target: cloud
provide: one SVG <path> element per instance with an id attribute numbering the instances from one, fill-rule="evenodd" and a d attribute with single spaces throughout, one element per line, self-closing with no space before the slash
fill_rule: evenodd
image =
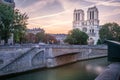
<path id="1" fill-rule="evenodd" d="M 36 20 L 45 18 L 57 16 L 65 13 L 69 11 L 70 10 L 65 10 L 67 11 L 64 11 L 54 14 L 43 16 L 31 18 L 28 20 Z"/>
<path id="2" fill-rule="evenodd" d="M 24 8 L 30 6 L 35 3 L 39 2 L 41 0 L 23 0 L 19 6 L 24 7 Z"/>
<path id="3" fill-rule="evenodd" d="M 28 6 L 28 2 L 27 4 L 28 0 L 25 0 L 24 3 L 24 5 L 26 1 L 27 6 L 25 7 L 26 6 L 17 6 L 15 7 L 21 10 L 19 11 L 26 12 L 27 12 L 29 17 L 31 18 L 35 17 L 34 18 L 39 16 L 39 17 L 53 14 L 63 11 L 64 11 L 64 10 L 62 6 L 59 2 L 60 1 L 54 0 L 30 0 L 29 4 L 30 4 L 31 1 L 31 5 L 29 5 Z M 16 0 L 16 4 L 17 2 L 17 0 Z M 20 4 L 22 5 L 22 3 Z"/>
<path id="4" fill-rule="evenodd" d="M 45 29 L 48 33 L 54 33 L 60 32 L 67 33 L 68 31 L 68 30 L 72 29 L 73 14 L 73 10 L 76 8 L 79 9 L 83 9 L 85 13 L 85 18 L 87 15 L 87 10 L 89 7 L 93 7 L 95 4 L 98 7 L 99 11 L 100 24 L 104 24 L 105 22 L 119 20 L 117 19 L 114 20 L 114 18 L 113 16 L 120 14 L 120 2 L 117 0 L 23 0 L 19 6 L 15 5 L 23 12 L 27 12 L 29 17 L 28 24 L 29 22 L 28 28 L 36 27 L 40 27 Z M 18 2 L 21 1 L 21 0 L 15 0 L 18 5 Z"/>
<path id="5" fill-rule="evenodd" d="M 120 6 L 120 2 L 116 0 L 86 0 L 84 1 L 95 3 L 93 4 L 97 5 L 110 6 Z"/>
<path id="6" fill-rule="evenodd" d="M 51 3 L 55 1 L 56 0 L 23 0 L 23 2 L 19 3 L 19 5 L 23 5 L 22 6 L 18 6 L 16 7 L 20 9 L 24 12 L 26 11 L 30 12 L 34 12 L 42 8 L 48 4 L 49 3 Z M 15 1 L 18 5 L 18 0 Z M 24 5 L 22 4 L 26 5 L 27 6 L 23 6 Z"/>

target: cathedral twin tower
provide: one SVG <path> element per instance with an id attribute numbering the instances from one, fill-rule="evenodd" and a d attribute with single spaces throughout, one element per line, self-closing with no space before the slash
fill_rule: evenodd
<path id="1" fill-rule="evenodd" d="M 77 28 L 84 32 L 88 34 L 89 37 L 88 42 L 88 43 L 92 44 L 96 44 L 99 38 L 99 28 L 100 30 L 99 23 L 99 18 L 98 20 L 99 15 L 97 14 L 99 14 L 98 9 L 94 6 L 95 7 L 88 8 L 87 15 L 87 20 L 84 19 L 85 15 L 83 10 L 82 9 L 78 9 L 76 10 L 75 8 L 73 15 L 73 29 L 76 29 Z"/>

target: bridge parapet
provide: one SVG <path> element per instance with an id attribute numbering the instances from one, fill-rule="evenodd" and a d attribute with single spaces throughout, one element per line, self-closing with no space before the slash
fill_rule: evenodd
<path id="1" fill-rule="evenodd" d="M 115 62 L 120 62 L 120 43 L 119 42 L 107 40 L 106 43 L 107 41 L 108 47 L 108 61 Z"/>
<path id="2" fill-rule="evenodd" d="M 99 49 L 107 49 L 107 46 L 105 45 L 41 45 L 41 47 L 48 48 L 54 48 L 63 49 L 61 48 L 66 49 L 68 48 L 69 49 L 73 48 L 71 49 L 81 49 L 79 48 L 85 49 L 86 47 L 86 49 L 90 48 Z"/>
<path id="3" fill-rule="evenodd" d="M 104 69 L 106 70 L 95 79 L 96 80 L 120 80 L 120 43 L 115 41 L 108 40 L 106 41 L 108 45 L 108 61 L 112 62 L 111 63 L 107 68 L 108 69 Z"/>

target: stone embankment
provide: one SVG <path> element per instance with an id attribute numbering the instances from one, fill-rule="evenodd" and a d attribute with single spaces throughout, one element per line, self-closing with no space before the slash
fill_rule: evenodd
<path id="1" fill-rule="evenodd" d="M 107 56 L 107 46 L 104 45 L 100 46 L 82 46 L 60 45 L 46 45 L 48 46 L 31 47 L 23 48 L 19 47 L 15 48 L 15 47 L 10 48 L 6 48 L 7 50 L 4 48 L 0 49 L 0 76 L 15 73 L 23 72 L 35 69 L 42 68 L 48 68 L 55 67 L 70 63 L 79 61 L 80 60 L 92 59 L 94 58 L 103 57 Z"/>
<path id="2" fill-rule="evenodd" d="M 120 80 L 120 62 L 115 62 L 117 63 L 113 63 L 108 66 L 106 70 L 105 68 L 105 71 L 98 76 L 95 80 Z"/>

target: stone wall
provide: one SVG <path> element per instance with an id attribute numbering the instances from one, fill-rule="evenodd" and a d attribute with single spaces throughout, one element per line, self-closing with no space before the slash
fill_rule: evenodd
<path id="1" fill-rule="evenodd" d="M 1 64 L 0 62 L 0 68 L 1 68 L 13 61 L 17 58 L 25 53 L 30 50 L 30 48 L 26 48 L 24 49 L 20 50 L 22 49 L 13 50 L 7 51 L 9 50 L 0 50 L 0 60 Z"/>
<path id="2" fill-rule="evenodd" d="M 55 67 L 63 65 L 74 62 L 78 61 L 77 60 L 77 55 L 75 54 L 65 54 L 67 55 L 63 55 L 54 57 L 49 58 L 51 57 L 47 58 L 47 66 L 48 68 Z"/>
<path id="3" fill-rule="evenodd" d="M 0 71 L 0 75 L 5 75 L 13 73 L 22 72 L 34 69 L 41 68 L 45 67 L 45 60 L 44 49 L 34 48 L 32 48 L 30 49 L 25 52 L 23 53 L 25 54 L 17 53 L 18 54 L 13 60 L 10 60 L 11 59 L 11 57 L 9 56 L 5 55 L 8 57 L 9 57 L 8 59 L 8 61 L 9 59 L 10 61 L 6 63 L 3 63 L 6 65 L 1 66 Z M 9 55 L 14 55 L 11 53 L 9 53 Z M 7 58 L 6 60 L 7 61 Z"/>
<path id="4" fill-rule="evenodd" d="M 22 72 L 39 68 L 43 68 L 46 67 L 48 68 L 55 67 L 63 65 L 70 63 L 79 61 L 80 60 L 90 59 L 94 58 L 107 56 L 107 46 L 82 46 L 60 45 L 46 45 L 48 46 L 44 46 L 29 48 L 21 48 L 19 49 L 13 48 L 13 52 L 11 48 L 9 51 L 7 47 L 7 51 L 3 51 L 6 50 L 2 48 L 0 52 L 0 76 L 9 74 L 14 73 Z"/>
<path id="5" fill-rule="evenodd" d="M 48 50 L 46 62 L 47 62 L 47 66 L 48 68 L 53 67 L 59 66 L 69 63 L 75 62 L 81 60 L 91 59 L 94 58 L 103 57 L 107 56 L 107 46 L 69 46 L 71 45 L 67 46 L 66 45 L 62 46 L 51 46 L 48 48 L 46 49 Z"/>

